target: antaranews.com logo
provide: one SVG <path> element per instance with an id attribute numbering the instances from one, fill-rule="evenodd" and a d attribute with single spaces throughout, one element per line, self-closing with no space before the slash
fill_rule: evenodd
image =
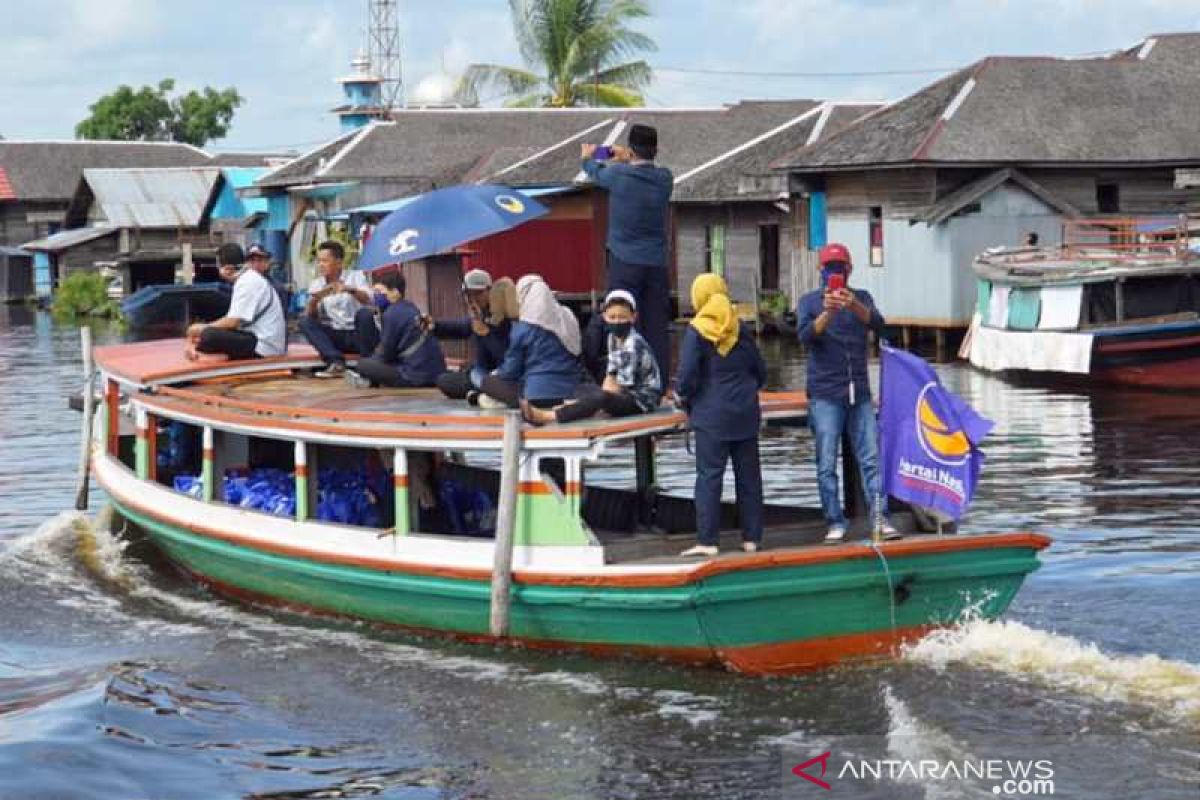
<path id="1" fill-rule="evenodd" d="M 1054 762 L 1049 759 L 970 758 L 938 759 L 835 757 L 832 751 L 825 751 L 793 766 L 790 773 L 799 780 L 831 792 L 838 786 L 856 784 L 861 788 L 865 784 L 955 784 L 974 787 L 989 786 L 993 795 L 1010 798 L 1054 796 Z"/>

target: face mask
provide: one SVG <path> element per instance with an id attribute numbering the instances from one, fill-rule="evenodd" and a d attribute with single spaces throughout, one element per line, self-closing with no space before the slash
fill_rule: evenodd
<path id="1" fill-rule="evenodd" d="M 386 295 L 381 293 L 376 293 L 374 296 L 374 301 L 377 308 L 381 311 L 385 311 L 390 306 L 390 302 Z"/>
<path id="2" fill-rule="evenodd" d="M 619 338 L 625 338 L 630 332 L 633 326 L 632 322 L 628 322 L 611 323 L 605 322 L 605 328 L 608 333 Z"/>

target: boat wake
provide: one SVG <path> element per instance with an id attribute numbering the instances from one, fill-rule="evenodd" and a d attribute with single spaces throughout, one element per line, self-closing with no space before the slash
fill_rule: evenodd
<path id="1" fill-rule="evenodd" d="M 1093 644 L 1081 642 L 1068 636 L 1041 631 L 1013 621 L 972 620 L 958 627 L 936 631 L 905 649 L 905 659 L 941 670 L 956 663 L 996 671 L 1111 702 L 1122 702 L 1143 706 L 1179 722 L 1200 726 L 1200 666 L 1153 655 L 1131 656 L 1107 654 Z"/>

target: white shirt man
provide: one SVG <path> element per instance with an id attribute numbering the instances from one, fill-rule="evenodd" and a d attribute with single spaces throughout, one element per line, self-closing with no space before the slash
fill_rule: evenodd
<path id="1" fill-rule="evenodd" d="M 252 244 L 245 255 L 245 267 L 238 271 L 242 258 L 242 249 L 236 245 L 222 245 L 219 269 L 222 279 L 235 282 L 229 311 L 225 316 L 211 323 L 191 325 L 187 332 L 188 344 L 184 354 L 190 359 L 196 359 L 200 353 L 224 354 L 235 360 L 285 355 L 286 351 L 286 318 L 281 299 L 265 273 L 269 267 L 269 254 L 261 245 Z"/>
<path id="2" fill-rule="evenodd" d="M 366 276 L 362 271 L 343 269 L 344 250 L 338 242 L 328 241 L 318 246 L 317 263 L 321 275 L 310 285 L 308 303 L 299 324 L 300 330 L 320 355 L 327 367 L 316 375 L 323 377 L 336 377 L 345 371 L 345 353 L 352 352 L 367 355 L 357 329 L 368 321 L 359 312 L 373 302 Z"/>

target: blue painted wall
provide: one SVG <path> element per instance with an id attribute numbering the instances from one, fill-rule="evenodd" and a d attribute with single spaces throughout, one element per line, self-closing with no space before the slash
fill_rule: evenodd
<path id="1" fill-rule="evenodd" d="M 224 181 L 211 215 L 212 219 L 225 219 L 242 220 L 254 213 L 268 213 L 268 202 L 266 198 L 245 198 L 239 197 L 236 190 L 251 186 L 256 179 L 266 172 L 266 168 L 227 168 L 223 170 Z"/>
<path id="2" fill-rule="evenodd" d="M 855 266 L 851 284 L 872 292 L 885 318 L 903 319 L 919 324 L 949 323 L 968 326 L 975 304 L 976 283 L 972 265 L 975 256 L 990 247 L 1020 245 L 1028 231 L 1038 231 L 1044 246 L 1060 242 L 1061 219 L 1054 211 L 1023 190 L 1006 183 L 982 199 L 980 211 L 951 218 L 936 226 L 887 217 L 885 207 L 883 266 L 869 266 L 868 212 L 836 212 L 828 218 L 828 240 L 844 243 L 849 249 Z"/>

